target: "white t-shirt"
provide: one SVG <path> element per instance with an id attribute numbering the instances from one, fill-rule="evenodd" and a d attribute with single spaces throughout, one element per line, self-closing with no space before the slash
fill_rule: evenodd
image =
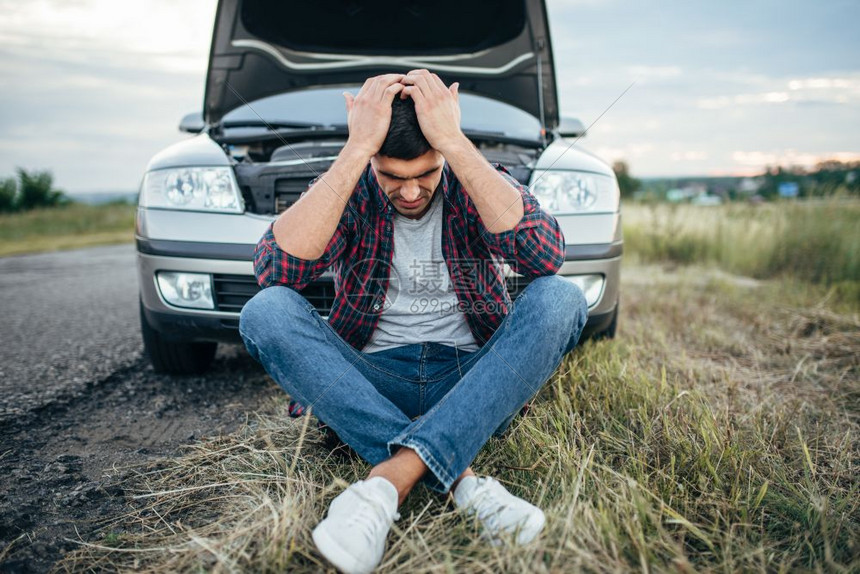
<path id="1" fill-rule="evenodd" d="M 479 348 L 470 330 L 464 313 L 458 309 L 458 301 L 442 251 L 443 193 L 437 192 L 427 213 L 419 219 L 410 219 L 395 212 L 393 221 L 394 249 L 390 278 L 382 313 L 370 340 L 362 351 L 371 353 L 414 343 L 435 342 L 471 352 Z"/>

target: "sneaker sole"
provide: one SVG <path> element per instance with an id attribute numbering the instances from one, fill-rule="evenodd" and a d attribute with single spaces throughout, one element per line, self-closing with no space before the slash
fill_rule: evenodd
<path id="1" fill-rule="evenodd" d="M 531 542 L 540 534 L 544 527 L 546 519 L 543 512 L 539 511 L 538 513 L 532 515 L 521 528 L 516 538 L 516 543 L 519 545 L 525 545 Z"/>
<path id="2" fill-rule="evenodd" d="M 495 535 L 491 534 L 488 530 L 483 529 L 481 537 L 494 547 L 502 547 L 511 544 L 515 546 L 524 546 L 534 541 L 544 528 L 546 519 L 544 514 L 541 510 L 539 513 L 532 514 L 525 523 L 518 527 L 517 529 Z M 511 538 L 515 532 L 517 536 Z"/>
<path id="3" fill-rule="evenodd" d="M 376 565 L 368 567 L 365 565 L 359 564 L 355 557 L 347 552 L 327 533 L 322 523 L 312 531 L 312 538 L 320 553 L 333 565 L 339 570 L 347 574 L 368 574 L 373 571 Z"/>

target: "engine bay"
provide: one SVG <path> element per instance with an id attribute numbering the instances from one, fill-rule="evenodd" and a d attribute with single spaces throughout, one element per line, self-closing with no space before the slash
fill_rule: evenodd
<path id="1" fill-rule="evenodd" d="M 248 212 L 269 215 L 281 213 L 294 203 L 316 177 L 328 170 L 346 142 L 340 140 L 317 140 L 292 143 L 280 142 L 280 146 L 274 146 L 270 140 L 256 144 L 225 145 L 226 150 L 236 162 L 234 169 Z M 490 163 L 503 165 L 519 183 L 527 185 L 535 162 L 541 150 L 530 147 L 522 147 L 509 144 L 492 144 L 477 142 L 477 146 Z"/>

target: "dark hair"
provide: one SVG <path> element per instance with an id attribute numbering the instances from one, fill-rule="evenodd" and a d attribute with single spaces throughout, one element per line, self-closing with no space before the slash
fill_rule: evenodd
<path id="1" fill-rule="evenodd" d="M 397 159 L 408 160 L 414 159 L 426 153 L 432 149 L 422 132 L 418 122 L 414 104 L 412 98 L 401 99 L 398 94 L 393 98 L 391 121 L 387 135 L 378 153 L 381 155 Z"/>

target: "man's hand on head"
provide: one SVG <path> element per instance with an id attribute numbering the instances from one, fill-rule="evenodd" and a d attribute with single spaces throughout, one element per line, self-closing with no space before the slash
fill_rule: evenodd
<path id="1" fill-rule="evenodd" d="M 439 77 L 425 69 L 411 71 L 400 80 L 405 86 L 400 93 L 400 98 L 411 97 L 414 101 L 418 122 L 425 137 L 432 147 L 447 156 L 446 151 L 462 143 L 464 139 L 460 126 L 461 114 L 459 105 L 458 82 L 446 87 Z"/>
<path id="2" fill-rule="evenodd" d="M 394 97 L 406 87 L 401 81 L 406 77 L 402 74 L 388 74 L 379 76 L 368 78 L 356 96 L 348 92 L 344 92 L 347 110 L 349 134 L 348 145 L 361 150 L 369 157 L 375 155 L 381 147 L 387 134 L 391 119 L 391 104 Z"/>

